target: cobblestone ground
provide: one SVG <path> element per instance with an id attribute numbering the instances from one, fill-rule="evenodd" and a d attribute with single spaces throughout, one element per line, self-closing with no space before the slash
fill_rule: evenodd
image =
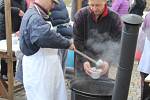
<path id="1" fill-rule="evenodd" d="M 132 73 L 130 85 L 128 97 L 128 100 L 140 100 L 140 94 L 141 96 L 140 89 L 141 89 L 140 84 L 140 74 L 138 70 L 137 69 L 137 62 L 135 62 Z M 115 67 L 111 67 L 109 74 L 109 78 L 110 77 L 114 79 L 116 78 L 116 76 L 117 68 Z"/>
<path id="2" fill-rule="evenodd" d="M 140 75 L 139 71 L 137 71 L 137 63 L 134 67 L 132 74 L 130 86 L 128 100 L 140 100 L 141 94 L 141 85 L 140 87 L 141 82 Z"/>

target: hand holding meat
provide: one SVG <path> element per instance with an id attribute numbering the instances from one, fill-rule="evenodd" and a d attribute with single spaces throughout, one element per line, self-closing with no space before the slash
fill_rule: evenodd
<path id="1" fill-rule="evenodd" d="M 84 70 L 86 73 L 87 75 L 88 73 L 89 77 L 92 72 L 91 68 L 92 68 L 90 64 L 91 63 L 87 61 L 83 63 L 84 69 Z"/>
<path id="2" fill-rule="evenodd" d="M 103 75 L 107 74 L 107 73 L 109 70 L 109 66 L 108 62 L 104 61 L 103 62 L 103 63 L 99 68 L 102 70 L 101 75 Z"/>
<path id="3" fill-rule="evenodd" d="M 94 72 L 99 71 L 100 71 L 100 76 L 102 76 L 106 74 L 107 74 L 107 73 L 109 69 L 109 64 L 105 61 L 104 60 L 102 65 L 101 63 L 101 65 L 96 67 L 97 68 L 91 67 L 91 66 L 90 62 L 87 61 L 83 63 L 84 68 L 84 72 L 85 71 L 87 75 L 91 76 Z M 96 70 L 93 70 L 94 69 Z"/>

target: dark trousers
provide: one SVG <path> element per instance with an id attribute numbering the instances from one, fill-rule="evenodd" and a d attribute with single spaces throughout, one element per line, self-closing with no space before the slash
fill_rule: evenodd
<path id="1" fill-rule="evenodd" d="M 141 79 L 141 100 L 150 100 L 150 89 L 149 82 L 145 82 L 144 80 L 148 75 L 148 74 L 141 72 L 140 71 Z"/>
<path id="2" fill-rule="evenodd" d="M 7 75 L 7 64 L 5 60 L 3 58 L 1 61 L 1 75 Z M 14 61 L 13 64 L 13 71 L 15 75 L 16 67 L 16 61 Z"/>

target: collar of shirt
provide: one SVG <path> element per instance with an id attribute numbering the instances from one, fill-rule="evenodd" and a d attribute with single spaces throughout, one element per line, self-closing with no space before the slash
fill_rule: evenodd
<path id="1" fill-rule="evenodd" d="M 97 22 L 102 18 L 106 16 L 108 16 L 108 8 L 106 3 L 104 9 L 104 10 L 102 14 L 98 17 L 98 18 L 97 20 L 95 15 L 90 8 L 89 6 L 89 11 L 92 16 L 92 19 L 96 22 Z"/>
<path id="2" fill-rule="evenodd" d="M 34 2 L 34 5 L 38 12 L 44 19 L 48 19 L 49 18 L 49 14 L 48 11 L 46 11 L 43 7 L 38 4 L 39 3 Z"/>

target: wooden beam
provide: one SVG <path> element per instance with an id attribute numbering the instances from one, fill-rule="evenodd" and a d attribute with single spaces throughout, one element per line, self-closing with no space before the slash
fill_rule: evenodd
<path id="1" fill-rule="evenodd" d="M 12 32 L 12 28 L 11 13 L 11 0 L 4 0 L 5 8 L 5 20 L 6 32 L 7 46 L 7 54 L 9 58 L 7 61 L 9 62 L 7 63 L 8 69 L 8 100 L 13 100 L 13 83 L 14 85 L 13 78 L 13 58 L 12 53 L 13 55 L 12 50 L 12 35 L 11 37 Z"/>
<path id="2" fill-rule="evenodd" d="M 7 53 L 5 52 L 0 51 L 0 58 L 8 58 Z"/>
<path id="3" fill-rule="evenodd" d="M 77 12 L 80 8 L 81 10 L 82 4 L 82 0 L 77 0 Z"/>
<path id="4" fill-rule="evenodd" d="M 7 85 L 4 81 L 3 83 L 3 80 L 0 79 L 0 97 L 3 98 L 7 98 L 8 94 L 7 89 Z"/>
<path id="5" fill-rule="evenodd" d="M 4 52 L 0 51 L 0 60 L 2 58 L 8 60 L 6 59 L 10 59 L 10 58 L 7 54 L 7 52 Z M 16 61 L 15 53 L 13 51 L 13 56 L 12 60 L 15 61 Z"/>

